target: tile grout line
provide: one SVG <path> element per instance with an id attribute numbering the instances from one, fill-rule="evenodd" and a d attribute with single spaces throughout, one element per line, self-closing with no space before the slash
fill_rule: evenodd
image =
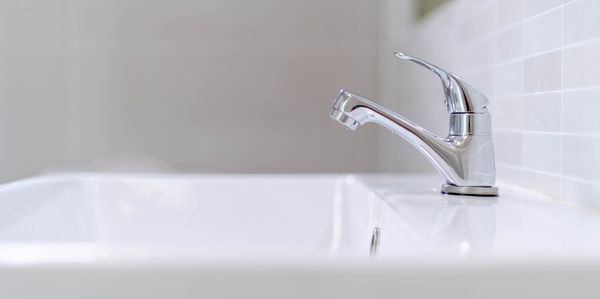
<path id="1" fill-rule="evenodd" d="M 587 179 L 570 176 L 562 175 L 554 173 L 521 166 L 516 165 L 505 162 L 496 162 L 500 166 L 505 167 L 523 172 L 524 171 L 554 177 L 560 179 L 570 180 L 577 182 L 596 186 L 600 187 L 600 183 L 596 181 Z M 535 189 L 527 186 L 522 186 L 526 188 Z"/>
<path id="2" fill-rule="evenodd" d="M 496 29 L 485 34 L 478 36 L 474 38 L 469 42 L 472 44 L 476 44 L 484 40 L 492 38 L 508 31 L 516 28 L 519 26 L 521 26 L 530 21 L 537 18 L 553 12 L 571 4 L 578 1 L 574 1 L 568 2 L 564 2 L 551 8 L 533 15 L 525 17 L 525 11 L 524 7 L 525 6 L 521 7 L 523 15 L 523 19 L 513 23 L 505 26 L 499 29 Z M 455 26 L 459 27 L 467 21 L 459 23 Z M 494 4 L 501 1 L 495 1 L 491 3 Z"/>
<path id="3" fill-rule="evenodd" d="M 600 91 L 600 85 L 594 85 L 590 86 L 572 88 L 556 89 L 540 91 L 524 92 L 513 93 L 499 94 L 491 94 L 490 97 L 496 99 L 494 100 L 499 100 L 516 97 L 527 96 L 542 95 L 555 93 L 559 94 L 565 92 L 591 91 Z"/>
<path id="4" fill-rule="evenodd" d="M 560 57 L 561 61 L 560 68 L 561 76 L 560 80 L 561 84 L 560 97 L 560 132 L 561 132 L 559 140 L 559 171 L 560 175 L 559 186 L 559 196 L 560 200 L 564 200 L 563 183 L 563 179 L 564 175 L 563 170 L 563 161 L 564 123 L 564 89 L 565 85 L 564 78 L 564 31 L 564 21 L 565 9 L 561 7 L 561 46 L 563 47 L 560 51 Z"/>
<path id="5" fill-rule="evenodd" d="M 523 166 L 525 163 L 524 159 L 526 151 L 526 146 L 525 135 L 521 133 L 520 139 L 521 145 L 519 159 L 520 166 Z M 518 67 L 521 75 L 520 82 L 521 88 L 524 92 L 525 86 L 525 64 L 521 63 Z M 526 179 L 525 175 L 523 171 L 519 171 L 519 185 L 525 188 L 530 188 L 525 185 Z M 519 53 L 523 53 L 523 43 L 524 31 L 520 30 L 519 38 L 521 42 Z M 521 1 L 520 3 L 523 16 L 525 15 L 525 2 Z M 523 99 L 525 98 L 522 98 L 518 100 L 521 102 L 521 110 L 522 118 L 524 118 Z M 523 24 L 526 24 L 527 17 L 517 25 L 523 28 Z M 520 130 L 523 131 L 525 124 L 524 119 L 522 119 Z"/>
<path id="6" fill-rule="evenodd" d="M 564 136 L 596 139 L 600 138 L 600 133 L 585 133 L 569 132 L 547 131 L 532 130 L 528 130 L 509 128 L 497 128 L 493 131 L 497 133 L 517 134 L 515 133 L 522 134 L 534 134 L 543 135 Z"/>
<path id="7" fill-rule="evenodd" d="M 564 45 L 564 36 L 561 39 L 561 46 L 554 48 L 523 55 L 504 60 L 483 65 L 471 69 L 470 71 L 475 72 L 483 72 L 488 71 L 491 69 L 509 65 L 512 63 L 524 62 L 525 60 L 533 58 L 554 52 L 560 51 L 586 45 L 595 43 L 600 41 L 600 37 L 596 37 L 587 39 L 566 45 Z M 561 27 L 562 34 L 564 34 L 564 29 L 563 31 Z"/>

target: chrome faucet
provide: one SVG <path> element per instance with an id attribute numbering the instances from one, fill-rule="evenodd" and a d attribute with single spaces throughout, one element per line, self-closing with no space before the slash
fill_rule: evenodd
<path id="1" fill-rule="evenodd" d="M 488 196 L 498 196 L 498 189 L 494 186 L 495 180 L 495 170 L 494 149 L 491 128 L 491 117 L 487 108 L 489 101 L 485 95 L 471 84 L 456 75 L 424 61 L 398 52 L 394 52 L 396 58 L 414 62 L 430 70 L 439 76 L 442 82 L 445 98 L 445 102 L 449 115 L 449 135 L 445 138 L 441 138 L 411 122 L 405 118 L 366 98 L 343 89 L 338 94 L 334 100 L 330 116 L 350 130 L 354 130 L 360 125 L 373 122 L 385 127 L 406 140 L 417 148 L 421 153 L 425 155 L 446 181 L 442 186 L 441 193 L 450 194 Z"/>

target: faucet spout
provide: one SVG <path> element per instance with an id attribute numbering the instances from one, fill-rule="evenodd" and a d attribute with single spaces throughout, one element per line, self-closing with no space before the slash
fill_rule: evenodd
<path id="1" fill-rule="evenodd" d="M 450 121 L 454 131 L 450 130 L 450 135 L 444 139 L 413 123 L 402 116 L 366 98 L 346 90 L 341 90 L 334 100 L 330 116 L 349 129 L 354 130 L 360 125 L 372 122 L 381 125 L 409 142 L 428 158 L 435 168 L 445 179 L 446 183 L 442 188 L 443 193 L 456 193 L 472 195 L 497 195 L 497 189 L 493 186 L 495 179 L 495 173 L 493 157 L 493 144 L 490 132 L 485 129 L 481 129 L 474 135 L 472 128 L 477 124 L 487 121 L 484 114 L 466 118 L 464 114 L 452 115 Z"/>

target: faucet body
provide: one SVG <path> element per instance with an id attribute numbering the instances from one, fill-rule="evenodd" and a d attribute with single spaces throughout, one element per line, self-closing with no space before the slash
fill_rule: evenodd
<path id="1" fill-rule="evenodd" d="M 449 134 L 446 138 L 439 137 L 432 133 L 411 122 L 402 116 L 364 97 L 342 89 L 334 100 L 330 116 L 349 129 L 354 130 L 359 126 L 371 122 L 381 125 L 403 138 L 416 147 L 421 153 L 425 155 L 446 181 L 442 186 L 442 193 L 467 195 L 496 196 L 499 192 L 495 186 L 495 173 L 494 150 L 491 128 L 491 117 L 487 110 L 488 101 L 486 97 L 473 86 L 459 77 L 421 60 L 396 52 L 396 57 L 406 60 L 410 60 L 428 68 L 441 77 L 446 97 L 446 104 L 449 114 Z"/>

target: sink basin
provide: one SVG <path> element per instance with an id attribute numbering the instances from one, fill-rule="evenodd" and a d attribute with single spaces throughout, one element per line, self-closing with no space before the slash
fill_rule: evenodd
<path id="1" fill-rule="evenodd" d="M 188 263 L 193 260 L 324 257 L 368 257 L 368 202 L 363 200 L 373 193 L 365 185 L 355 183 L 353 177 L 325 175 L 132 175 L 100 174 L 70 174 L 35 178 L 6 185 L 0 189 L 0 262 L 10 263 L 51 262 L 157 262 L 162 261 Z M 343 201 L 348 202 L 358 198 L 356 209 L 339 210 Z"/>
<path id="2" fill-rule="evenodd" d="M 0 186 L 0 287 L 7 298 L 240 298 L 417 298 L 536 298 L 597 298 L 600 294 L 595 278 L 600 276 L 600 218 L 598 212 L 551 200 L 539 194 L 502 185 L 500 198 L 487 198 L 440 195 L 438 178 L 433 176 L 362 175 L 159 175 L 74 173 L 41 176 Z"/>

